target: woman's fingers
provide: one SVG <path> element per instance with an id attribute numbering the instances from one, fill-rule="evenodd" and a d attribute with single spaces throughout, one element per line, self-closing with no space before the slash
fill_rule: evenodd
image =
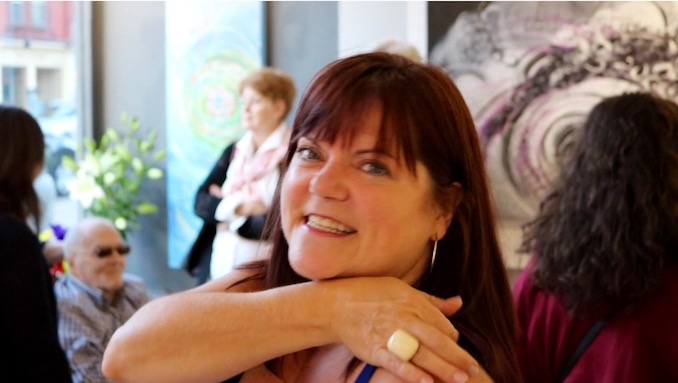
<path id="1" fill-rule="evenodd" d="M 434 320 L 434 326 L 444 334 L 452 338 L 455 342 L 458 340 L 459 332 L 452 326 L 447 317 L 449 317 L 456 313 L 462 307 L 462 302 L 461 297 L 457 296 L 445 299 L 438 298 L 428 294 L 425 294 L 430 301 L 443 315 L 432 315 L 430 318 Z"/>
<path id="2" fill-rule="evenodd" d="M 453 363 L 440 357 L 439 353 L 433 351 L 427 345 L 421 345 L 410 362 L 401 360 L 384 348 L 379 351 L 376 356 L 380 366 L 407 382 L 416 383 L 434 383 L 434 377 L 443 382 L 449 382 L 464 383 L 470 378 L 478 374 L 480 370 L 476 362 L 471 358 L 473 362 L 471 367 L 467 369 L 460 367 L 464 362 L 461 365 Z M 466 360 L 466 352 L 457 346 L 462 355 L 459 359 Z"/>
<path id="3" fill-rule="evenodd" d="M 452 337 L 443 333 L 436 327 L 426 323 L 420 322 L 412 322 L 406 330 L 419 341 L 419 347 L 410 361 L 413 364 L 445 381 L 465 381 L 469 375 L 474 375 L 478 369 L 478 363 L 469 353 L 457 344 L 458 334 L 457 330 L 452 327 L 456 333 L 456 337 Z"/>
<path id="4" fill-rule="evenodd" d="M 456 352 L 450 353 L 442 353 L 437 349 L 431 348 L 424 344 L 421 344 L 418 350 L 410 361 L 410 363 L 430 373 L 445 382 L 453 382 L 462 383 L 467 381 L 471 377 L 476 375 L 478 371 L 478 365 L 476 361 L 455 343 L 452 348 L 456 348 Z"/>
<path id="5" fill-rule="evenodd" d="M 408 362 L 401 360 L 391 353 L 384 347 L 377 352 L 375 356 L 378 362 L 377 365 L 385 369 L 389 372 L 397 376 L 401 379 L 409 383 L 434 383 L 433 376 L 420 368 Z"/>
<path id="6" fill-rule="evenodd" d="M 331 291 L 338 294 L 331 301 L 342 303 L 336 309 L 330 325 L 340 342 L 361 359 L 369 363 L 380 367 L 408 382 L 434 381 L 434 377 L 444 381 L 463 381 L 468 378 L 469 372 L 478 370 L 478 364 L 467 352 L 457 345 L 459 334 L 447 317 L 456 314 L 463 304 L 459 297 L 445 299 L 437 298 L 415 289 L 399 280 L 391 278 L 355 278 L 347 280 L 337 280 L 324 282 L 324 286 L 335 287 Z M 408 361 L 401 360 L 387 349 L 387 342 L 397 329 L 402 329 L 416 338 L 419 344 L 413 358 Z M 371 291 L 370 295 L 364 295 L 366 290 Z"/>
<path id="7" fill-rule="evenodd" d="M 434 302 L 444 315 L 448 317 L 454 314 L 461 308 L 463 304 L 462 300 L 460 296 L 455 296 L 450 298 L 444 299 L 439 298 L 428 295 L 438 302 Z"/>

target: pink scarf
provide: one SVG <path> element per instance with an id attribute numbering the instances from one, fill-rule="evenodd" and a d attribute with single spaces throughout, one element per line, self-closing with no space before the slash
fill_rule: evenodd
<path id="1" fill-rule="evenodd" d="M 282 138 L 279 143 L 270 143 L 269 141 L 272 137 L 270 136 L 255 153 L 251 156 L 251 143 L 241 146 L 239 142 L 235 147 L 231 165 L 233 169 L 229 168 L 228 177 L 224 186 L 224 191 L 226 195 L 242 191 L 254 199 L 263 199 L 255 183 L 265 176 L 276 170 L 278 165 L 282 160 L 286 153 L 291 131 L 283 126 Z"/>

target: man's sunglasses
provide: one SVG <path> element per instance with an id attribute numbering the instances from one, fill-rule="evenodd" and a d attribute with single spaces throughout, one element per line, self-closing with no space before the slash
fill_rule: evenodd
<path id="1" fill-rule="evenodd" d="M 122 245 L 115 247 L 97 247 L 94 249 L 94 253 L 97 257 L 101 258 L 105 258 L 110 256 L 115 251 L 122 256 L 127 255 L 131 250 L 130 246 L 126 245 Z"/>

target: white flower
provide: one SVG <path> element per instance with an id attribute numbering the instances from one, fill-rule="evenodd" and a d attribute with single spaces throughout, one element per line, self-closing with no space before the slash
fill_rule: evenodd
<path id="1" fill-rule="evenodd" d="M 117 156 L 108 151 L 107 151 L 103 153 L 102 154 L 99 159 L 99 163 L 100 169 L 105 170 L 110 169 L 115 163 L 118 159 Z"/>
<path id="2" fill-rule="evenodd" d="M 107 172 L 104 176 L 104 181 L 105 185 L 109 185 L 113 184 L 116 180 L 116 175 L 111 172 Z"/>
<path id="3" fill-rule="evenodd" d="M 125 218 L 121 217 L 117 217 L 114 221 L 114 224 L 117 229 L 121 231 L 125 231 L 127 228 L 127 221 Z"/>
<path id="4" fill-rule="evenodd" d="M 98 176 L 101 172 L 99 163 L 95 157 L 88 153 L 84 157 L 80 163 L 79 173 L 81 169 L 85 173 L 91 174 L 93 176 Z"/>
<path id="5" fill-rule="evenodd" d="M 89 175 L 81 168 L 76 174 L 76 177 L 67 183 L 67 187 L 70 193 L 70 198 L 79 202 L 84 209 L 89 209 L 95 199 L 102 199 L 105 195 L 104 190 L 98 185 L 93 177 Z"/>

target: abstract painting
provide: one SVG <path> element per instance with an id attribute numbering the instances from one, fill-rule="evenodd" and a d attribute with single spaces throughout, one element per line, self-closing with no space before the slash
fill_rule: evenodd
<path id="1" fill-rule="evenodd" d="M 265 10 L 263 2 L 231 2 L 201 1 L 197 2 L 166 2 L 166 116 L 167 124 L 168 262 L 170 267 L 176 268 L 180 267 L 203 222 L 193 213 L 193 205 L 196 191 L 226 146 L 237 139 L 244 133 L 239 125 L 238 84 L 243 77 L 253 70 L 263 65 L 265 49 Z"/>
<path id="2" fill-rule="evenodd" d="M 520 241 L 520 227 L 535 216 L 541 200 L 549 191 L 578 136 L 578 132 L 591 108 L 604 97 L 632 91 L 649 91 L 678 102 L 678 3 L 664 2 L 494 2 L 454 4 L 431 2 L 429 6 L 429 36 L 433 36 L 428 60 L 440 66 L 455 80 L 471 109 L 483 147 L 488 172 L 501 224 L 500 230 L 510 267 L 522 267 L 526 257 L 511 257 Z"/>

